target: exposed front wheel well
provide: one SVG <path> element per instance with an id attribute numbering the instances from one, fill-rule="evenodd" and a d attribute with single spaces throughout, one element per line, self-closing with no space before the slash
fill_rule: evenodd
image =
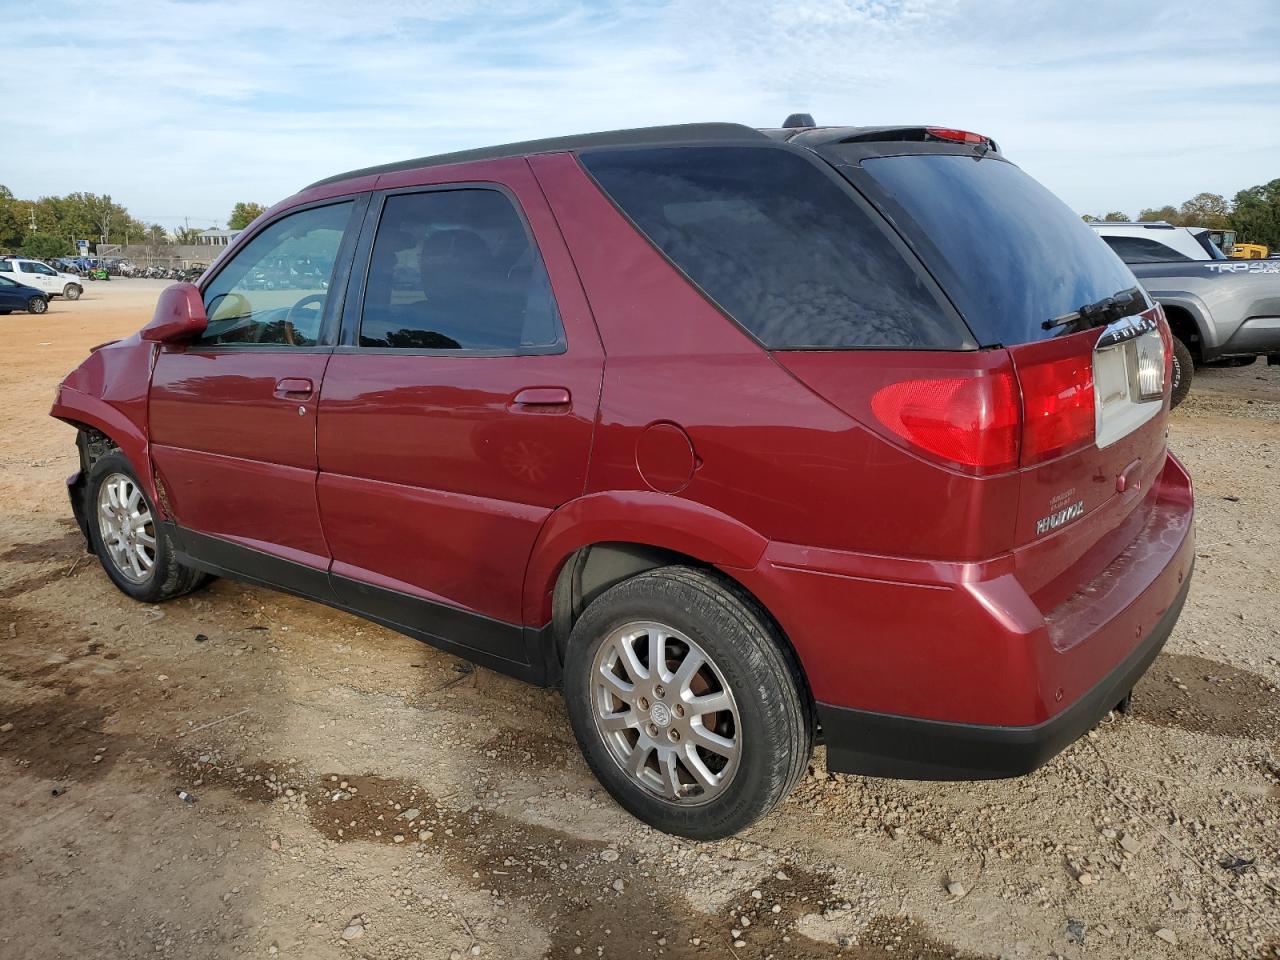
<path id="1" fill-rule="evenodd" d="M 74 517 L 85 540 L 86 552 L 93 553 L 92 540 L 88 524 L 87 506 L 84 501 L 88 478 L 95 464 L 103 458 L 110 455 L 120 453 L 120 448 L 110 437 L 95 428 L 79 423 L 75 423 L 77 430 L 76 443 L 79 454 L 80 470 L 77 479 L 71 484 L 68 492 Z"/>

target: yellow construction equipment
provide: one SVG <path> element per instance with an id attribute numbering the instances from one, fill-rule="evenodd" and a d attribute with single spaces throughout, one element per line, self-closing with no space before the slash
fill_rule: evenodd
<path id="1" fill-rule="evenodd" d="M 1240 259 L 1267 259 L 1270 252 L 1268 246 L 1261 244 L 1235 242 L 1229 254 L 1230 257 Z"/>

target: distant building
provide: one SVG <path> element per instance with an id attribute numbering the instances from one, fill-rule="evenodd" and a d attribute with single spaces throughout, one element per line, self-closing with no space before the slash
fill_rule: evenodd
<path id="1" fill-rule="evenodd" d="M 241 231 L 235 230 L 209 229 L 200 233 L 197 238 L 197 245 L 219 247 L 228 246 Z"/>

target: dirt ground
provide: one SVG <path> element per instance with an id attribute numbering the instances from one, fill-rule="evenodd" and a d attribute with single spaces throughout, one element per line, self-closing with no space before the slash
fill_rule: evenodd
<path id="1" fill-rule="evenodd" d="M 0 316 L 0 956 L 7 958 L 439 958 L 628 957 L 787 958 L 1280 956 L 1280 536 L 1280 366 L 1205 370 L 1172 420 L 1171 442 L 1198 482 L 1199 561 L 1189 602 L 1168 647 L 1136 691 L 1132 714 L 1114 717 L 1031 777 L 983 784 L 914 783 L 826 775 L 822 754 L 785 806 L 737 839 L 700 845 L 649 831 L 615 806 L 580 762 L 559 695 L 509 680 L 357 619 L 286 596 L 225 581 L 159 608 L 137 605 L 120 596 L 79 543 L 62 482 L 75 467 L 72 429 L 46 416 L 55 383 L 96 343 L 135 331 L 149 316 L 160 282 L 91 283 L 80 303 L 55 302 L 47 316 Z"/>

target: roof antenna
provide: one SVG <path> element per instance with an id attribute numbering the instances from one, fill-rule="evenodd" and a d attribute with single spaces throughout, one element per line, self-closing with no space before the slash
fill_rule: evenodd
<path id="1" fill-rule="evenodd" d="M 793 113 L 786 118 L 782 125 L 782 129 L 791 129 L 809 127 L 815 127 L 816 124 L 812 115 L 807 113 Z"/>

